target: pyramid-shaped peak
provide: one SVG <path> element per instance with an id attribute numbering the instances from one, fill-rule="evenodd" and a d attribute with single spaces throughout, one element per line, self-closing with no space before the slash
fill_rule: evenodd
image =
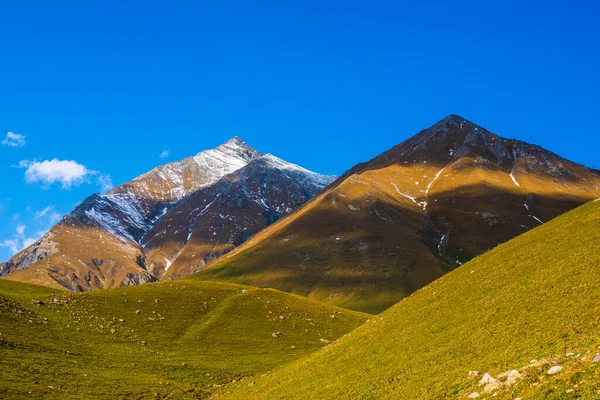
<path id="1" fill-rule="evenodd" d="M 238 136 L 235 136 L 226 142 L 218 146 L 215 150 L 224 153 L 231 154 L 235 154 L 240 156 L 248 160 L 248 161 L 257 158 L 261 156 L 259 152 L 251 147 Z"/>
<path id="2" fill-rule="evenodd" d="M 434 130 L 442 128 L 442 129 L 452 131 L 455 133 L 459 133 L 461 131 L 469 131 L 473 130 L 478 131 L 485 131 L 485 129 L 469 120 L 459 115 L 455 114 L 450 114 L 444 118 L 439 121 L 427 130 Z M 454 131 L 455 130 L 459 132 Z"/>
<path id="3" fill-rule="evenodd" d="M 449 122 L 462 123 L 467 122 L 471 123 L 470 121 L 463 117 L 457 114 L 451 114 L 440 120 L 440 122 L 444 121 Z"/>
<path id="4" fill-rule="evenodd" d="M 234 136 L 226 142 L 223 144 L 229 144 L 242 145 L 246 145 L 246 143 L 238 136 Z"/>

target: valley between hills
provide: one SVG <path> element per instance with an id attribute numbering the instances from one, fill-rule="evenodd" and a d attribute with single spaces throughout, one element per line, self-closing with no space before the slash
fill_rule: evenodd
<path id="1" fill-rule="evenodd" d="M 237 137 L 212 150 L 156 168 L 104 194 L 91 195 L 36 242 L 0 265 L 0 398 L 119 398 L 318 399 L 600 398 L 600 329 L 598 292 L 600 252 L 600 172 L 575 163 L 535 145 L 503 138 L 457 115 L 450 115 L 373 159 L 350 168 L 339 177 L 318 174 L 269 154 L 263 155 Z"/>

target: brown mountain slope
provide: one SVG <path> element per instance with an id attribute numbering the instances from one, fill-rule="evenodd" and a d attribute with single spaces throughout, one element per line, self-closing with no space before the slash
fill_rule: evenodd
<path id="1" fill-rule="evenodd" d="M 275 288 L 312 297 L 348 308 L 378 313 L 464 262 L 528 230 L 600 195 L 600 173 L 564 159 L 539 147 L 518 141 L 503 139 L 460 117 L 452 115 L 372 160 L 352 168 L 320 195 L 295 212 L 256 235 L 237 249 L 193 277 L 197 279 L 220 280 Z"/>

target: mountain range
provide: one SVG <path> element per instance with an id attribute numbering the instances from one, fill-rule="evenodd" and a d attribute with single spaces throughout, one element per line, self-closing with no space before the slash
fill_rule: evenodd
<path id="1" fill-rule="evenodd" d="M 237 137 L 212 150 L 156 168 L 104 194 L 90 196 L 42 238 L 0 266 L 0 273 L 7 278 L 77 291 L 124 286 L 193 275 L 197 279 L 275 288 L 363 312 L 378 313 L 471 259 L 566 212 L 600 196 L 600 172 L 571 162 L 538 146 L 501 137 L 457 115 L 451 115 L 369 161 L 352 167 L 338 178 L 320 175 L 269 155 L 262 155 Z"/>
<path id="2" fill-rule="evenodd" d="M 39 240 L 0 266 L 0 274 L 12 279 L 78 291 L 131 285 L 187 275 L 240 244 L 253 234 L 280 218 L 316 194 L 335 178 L 317 174 L 268 154 L 264 156 L 236 137 L 214 149 L 201 152 L 194 156 L 158 167 L 104 194 L 95 194 L 86 199 Z"/>

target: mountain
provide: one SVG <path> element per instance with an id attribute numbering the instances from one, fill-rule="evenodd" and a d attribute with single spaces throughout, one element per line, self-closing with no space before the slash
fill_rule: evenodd
<path id="1" fill-rule="evenodd" d="M 304 356 L 326 346 L 325 341 L 333 341 L 365 322 L 366 315 L 353 312 L 273 290 L 218 283 L 171 281 L 106 290 L 76 293 L 0 279 L 0 395 L 4 399 L 112 399 L 119 398 L 204 399 L 223 385 L 250 375 L 258 375 Z"/>
<path id="2" fill-rule="evenodd" d="M 170 212 L 154 225 L 143 240 L 144 247 L 148 255 L 148 263 L 156 276 L 169 279 L 186 276 L 202 268 L 212 261 L 243 243 L 251 236 L 277 220 L 308 200 L 318 193 L 336 178 L 317 174 L 268 154 L 252 161 L 237 171 L 226 176 L 213 185 L 197 191 L 181 202 Z"/>
<path id="3" fill-rule="evenodd" d="M 183 160 L 158 167 L 149 172 L 102 195 L 91 195 L 37 242 L 0 266 L 0 274 L 12 279 L 78 291 L 144 283 L 165 278 L 180 277 L 240 244 L 258 230 L 276 220 L 313 196 L 334 179 L 311 172 L 270 155 L 263 156 L 236 137 L 215 149 L 204 151 Z M 198 265 L 191 266 L 175 260 L 178 253 L 186 260 L 197 255 Z M 165 273 L 173 262 L 175 264 L 169 274 Z"/>
<path id="4" fill-rule="evenodd" d="M 307 397 L 323 399 L 463 399 L 470 398 L 493 399 L 594 399 L 598 397 L 598 366 L 600 342 L 599 300 L 600 286 L 600 200 L 585 205 L 495 248 L 425 287 L 321 351 L 256 379 L 253 385 L 244 382 L 228 385 L 219 399 L 302 399 Z M 479 384 L 488 373 L 494 381 Z"/>
<path id="5" fill-rule="evenodd" d="M 566 160 L 538 146 L 502 138 L 456 115 L 451 115 L 370 161 L 356 166 L 345 173 L 322 193 L 287 217 L 266 228 L 234 251 L 195 275 L 196 279 L 219 280 L 263 287 L 273 287 L 359 311 L 379 312 L 476 256 L 600 195 L 600 172 Z"/>

